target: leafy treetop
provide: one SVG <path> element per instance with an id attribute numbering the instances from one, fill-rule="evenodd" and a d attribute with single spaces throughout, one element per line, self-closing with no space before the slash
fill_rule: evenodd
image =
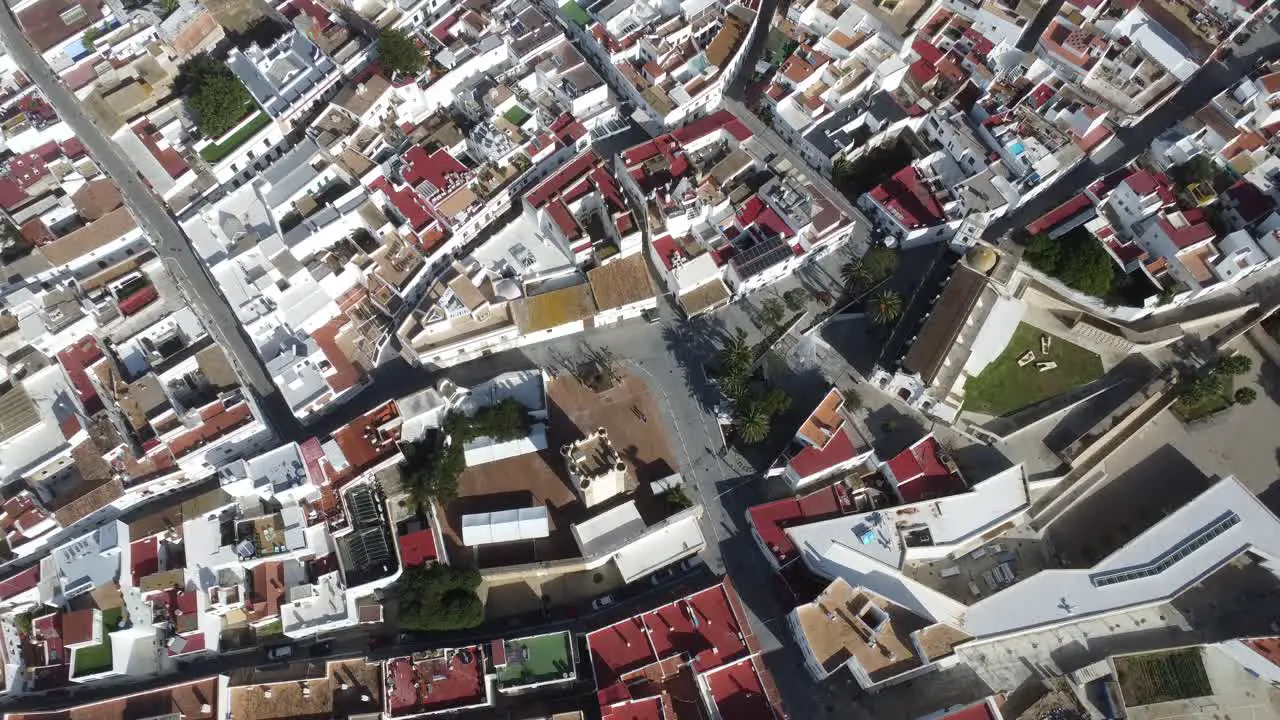
<path id="1" fill-rule="evenodd" d="M 213 58 L 207 54 L 200 54 L 193 57 L 181 66 L 174 85 L 175 92 L 183 97 L 201 133 L 208 138 L 215 138 L 222 135 L 242 121 L 255 106 L 247 90 L 226 64 Z"/>
<path id="2" fill-rule="evenodd" d="M 379 37 L 377 51 L 379 61 L 384 71 L 391 73 L 402 73 L 407 75 L 416 76 L 422 72 L 425 66 L 425 60 L 424 51 L 417 46 L 412 39 L 400 30 L 389 28 L 382 31 Z"/>

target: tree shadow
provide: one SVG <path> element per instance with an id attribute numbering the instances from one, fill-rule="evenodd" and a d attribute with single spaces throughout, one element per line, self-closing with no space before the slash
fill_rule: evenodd
<path id="1" fill-rule="evenodd" d="M 703 322 L 692 322 L 664 325 L 661 334 L 667 353 L 672 357 L 684 376 L 685 386 L 691 396 L 705 412 L 714 412 L 725 398 L 710 379 L 718 360 L 721 348 L 730 335 L 720 320 L 708 320 Z"/>

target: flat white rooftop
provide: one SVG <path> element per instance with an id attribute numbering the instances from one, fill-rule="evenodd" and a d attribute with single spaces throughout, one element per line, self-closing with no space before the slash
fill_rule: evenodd
<path id="1" fill-rule="evenodd" d="M 1231 477 L 1219 481 L 1197 497 L 1090 568 L 1065 569 L 1032 562 L 1021 568 L 1013 550 L 1020 533 L 1009 520 L 1021 513 L 1011 477 L 1017 477 L 1026 498 L 1020 467 L 978 484 L 972 493 L 856 516 L 848 516 L 787 529 L 809 566 L 822 574 L 865 587 L 925 617 L 953 624 L 974 637 L 999 636 L 1168 601 L 1247 550 L 1272 560 L 1280 557 L 1280 522 L 1243 484 Z M 971 595 L 945 591 L 945 577 L 961 572 L 961 565 L 984 562 L 989 582 L 969 583 L 979 591 Z M 907 542 L 908 534 L 928 528 L 933 544 Z M 943 578 L 930 579 L 912 565 L 924 563 Z"/>

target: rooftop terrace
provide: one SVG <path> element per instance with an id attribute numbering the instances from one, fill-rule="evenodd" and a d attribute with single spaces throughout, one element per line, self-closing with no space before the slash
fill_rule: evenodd
<path id="1" fill-rule="evenodd" d="M 387 696 L 387 712 L 392 717 L 463 708 L 486 703 L 487 695 L 484 680 L 484 659 L 478 646 L 455 649 L 445 649 L 389 660 L 386 666 Z"/>
<path id="2" fill-rule="evenodd" d="M 504 641 L 494 641 L 493 661 L 498 670 L 497 675 L 498 686 L 504 689 L 569 679 L 575 675 L 572 647 L 572 636 L 567 631 Z M 499 666 L 499 659 L 504 662 Z"/>

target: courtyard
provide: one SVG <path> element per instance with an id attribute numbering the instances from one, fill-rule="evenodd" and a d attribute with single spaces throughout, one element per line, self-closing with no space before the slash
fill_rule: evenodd
<path id="1" fill-rule="evenodd" d="M 1018 326 L 1004 351 L 977 376 L 965 382 L 965 410 L 996 416 L 1003 416 L 1094 381 L 1103 376 L 1103 366 L 1100 357 L 1096 354 L 1024 322 Z M 1042 338 L 1048 338 L 1048 349 L 1044 349 Z M 1054 363 L 1057 367 L 1049 367 L 1046 363 Z"/>

